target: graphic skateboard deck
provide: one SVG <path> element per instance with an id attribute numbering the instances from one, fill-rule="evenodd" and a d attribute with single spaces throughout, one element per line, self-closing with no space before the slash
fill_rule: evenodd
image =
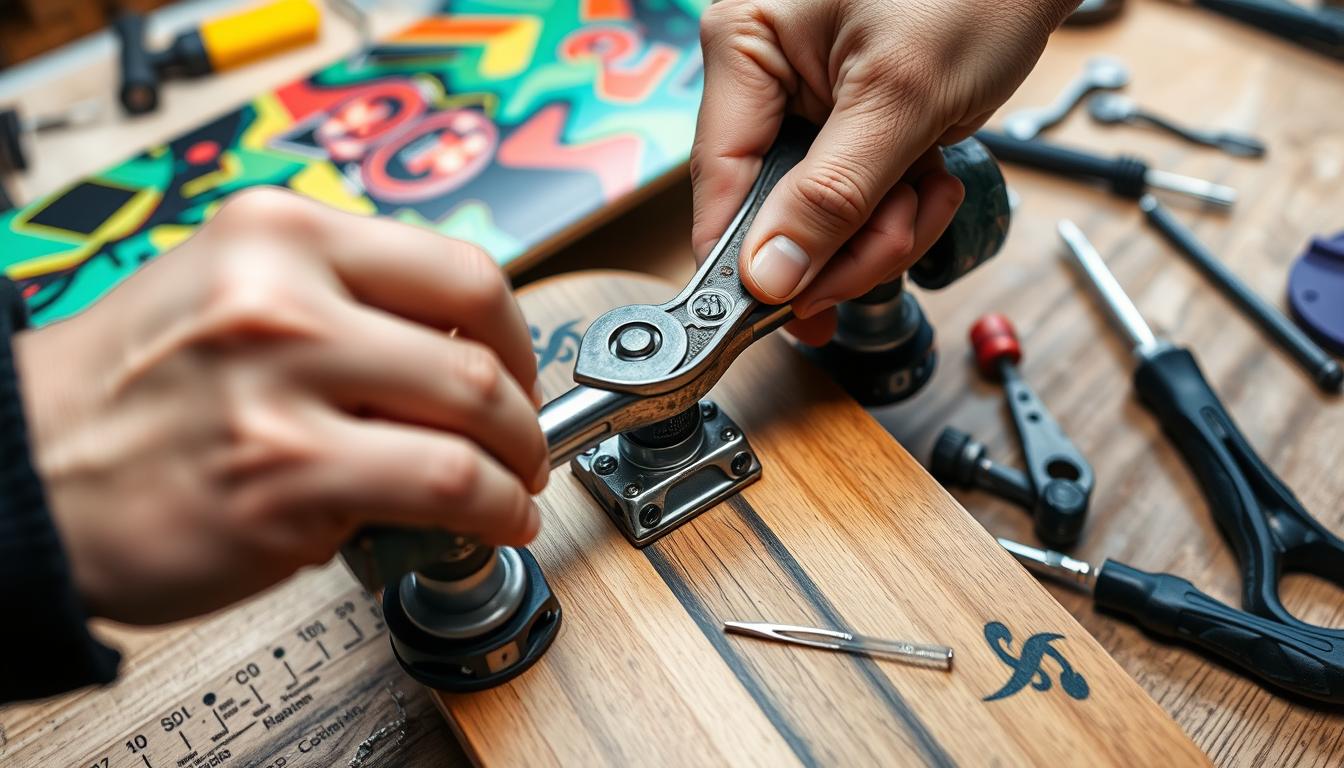
<path id="1" fill-rule="evenodd" d="M 736 361 L 709 397 L 743 429 L 764 469 L 761 480 L 642 550 L 631 546 L 568 469 L 556 470 L 542 497 L 543 530 L 532 547 L 565 613 L 559 636 L 537 665 L 504 686 L 476 694 L 434 694 L 473 757 L 483 764 L 626 765 L 642 764 L 1205 765 L 1207 760 L 1178 727 L 1067 613 L 867 414 L 778 336 L 760 341 Z M 551 398 L 569 388 L 577 344 L 587 324 L 607 308 L 630 303 L 660 303 L 676 291 L 658 280 L 626 273 L 588 272 L 552 278 L 523 288 L 519 298 L 533 329 L 544 387 Z M 881 637 L 953 646 L 955 662 L 947 672 L 725 635 L 725 619 L 817 626 Z"/>
<path id="2" fill-rule="evenodd" d="M 478 243 L 513 274 L 623 209 L 685 167 L 703 82 L 697 19 L 708 0 L 453 0 L 442 14 L 419 22 L 388 40 L 266 94 L 195 129 L 26 206 L 0 215 L 0 267 L 20 284 L 39 324 L 76 313 L 145 262 L 187 238 L 232 192 L 258 185 L 282 186 L 348 211 L 388 216 Z"/>

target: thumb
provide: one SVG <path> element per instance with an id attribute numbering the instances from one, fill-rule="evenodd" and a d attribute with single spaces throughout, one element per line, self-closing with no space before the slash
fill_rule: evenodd
<path id="1" fill-rule="evenodd" d="M 702 19 L 702 45 L 704 60 L 704 87 L 690 161 L 693 195 L 693 246 L 697 260 L 703 260 L 727 228 L 751 188 L 762 164 L 762 159 L 773 142 L 780 127 L 794 76 L 792 67 L 774 42 L 774 34 L 764 20 L 743 12 L 743 4 L 715 3 L 707 9 Z"/>
<path id="2" fill-rule="evenodd" d="M 745 240 L 739 267 L 745 286 L 760 300 L 774 304 L 789 302 L 812 281 L 840 248 L 864 226 L 878 205 L 916 159 L 934 142 L 929 128 L 915 122 L 914 111 L 907 104 L 873 108 L 873 95 L 863 107 L 836 107 L 803 160 L 779 181 L 758 213 Z"/>

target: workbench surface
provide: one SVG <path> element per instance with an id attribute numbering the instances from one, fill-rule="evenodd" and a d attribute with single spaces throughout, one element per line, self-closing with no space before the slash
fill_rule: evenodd
<path id="1" fill-rule="evenodd" d="M 1173 572 L 1227 603 L 1237 603 L 1241 587 L 1233 554 L 1219 536 L 1194 479 L 1151 417 L 1133 400 L 1128 351 L 1067 261 L 1054 229 L 1059 217 L 1072 218 L 1088 233 L 1157 332 L 1191 347 L 1250 441 L 1314 514 L 1335 533 L 1344 533 L 1344 403 L 1323 395 L 1196 271 L 1148 229 L 1133 201 L 1012 166 L 1005 173 L 1021 199 L 1007 247 L 997 260 L 943 293 L 920 295 L 940 338 L 941 363 L 933 382 L 915 401 L 877 412 L 882 423 L 918 457 L 926 459 L 937 432 L 951 424 L 985 442 L 996 461 L 1021 465 L 1015 438 L 999 389 L 975 376 L 965 332 L 979 315 L 994 310 L 1012 318 L 1024 343 L 1024 375 L 1097 470 L 1088 530 L 1074 554 L 1096 562 L 1108 556 L 1147 570 Z M 1135 0 L 1121 19 L 1106 26 L 1057 32 L 1037 69 L 1005 109 L 1049 103 L 1091 55 L 1105 53 L 1125 59 L 1134 76 L 1128 91 L 1140 104 L 1189 123 L 1245 130 L 1267 139 L 1270 153 L 1263 161 L 1233 159 L 1141 128 L 1096 126 L 1081 111 L 1048 135 L 1063 142 L 1142 155 L 1160 168 L 1231 184 L 1242 196 L 1231 216 L 1172 208 L 1237 274 L 1274 303 L 1283 307 L 1288 266 L 1312 236 L 1344 230 L 1344 65 L 1199 10 L 1164 2 Z M 1051 587 L 1057 597 L 1219 765 L 1335 766 L 1344 762 L 1344 717 L 1285 700 L 1182 647 L 1158 643 L 1126 624 L 1094 612 L 1086 597 Z M 123 680 L 113 688 L 0 711 L 0 756 L 23 754 L 37 741 L 118 737 L 169 701 L 200 686 L 191 672 L 283 625 L 298 596 L 336 597 L 355 586 L 339 568 L 328 566 L 219 617 L 161 630 L 112 631 L 130 652 Z M 321 44 L 200 83 L 165 87 L 163 112 L 146 119 L 39 139 L 34 169 L 10 188 L 25 201 L 184 129 L 260 90 L 305 73 L 355 46 L 355 34 L 329 13 Z M 683 182 L 521 277 L 519 282 L 586 265 L 640 268 L 678 279 L 690 274 L 689 186 Z M 449 726 L 436 718 L 427 697 L 390 664 L 386 647 L 367 651 L 388 686 L 407 694 L 408 736 L 395 762 L 409 767 L 458 761 Z M 107 62 L 69 73 L 19 99 L 26 108 L 45 110 L 90 96 L 112 97 L 115 75 Z M 1344 627 L 1344 594 L 1318 579 L 1289 575 L 1283 583 L 1285 601 L 1303 620 Z M 979 492 L 958 493 L 958 498 L 994 534 L 1033 542 L 1028 514 Z M 406 22 L 393 13 L 376 18 L 381 33 Z"/>

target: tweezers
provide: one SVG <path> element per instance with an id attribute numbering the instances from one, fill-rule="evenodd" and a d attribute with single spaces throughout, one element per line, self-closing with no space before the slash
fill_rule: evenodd
<path id="1" fill-rule="evenodd" d="M 723 627 L 725 632 L 798 645 L 900 662 L 911 665 L 948 670 L 952 667 L 953 649 L 946 646 L 887 640 L 828 629 L 767 623 L 725 621 Z"/>

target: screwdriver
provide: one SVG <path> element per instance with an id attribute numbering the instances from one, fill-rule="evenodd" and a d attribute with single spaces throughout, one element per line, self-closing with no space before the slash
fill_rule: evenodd
<path id="1" fill-rule="evenodd" d="M 1138 200 L 1150 187 L 1184 195 L 1221 208 L 1231 208 L 1236 201 L 1236 189 L 1205 180 L 1150 168 L 1142 159 L 1128 155 L 1108 157 L 1038 139 L 1020 140 L 995 131 L 980 130 L 975 135 L 997 159 L 1059 174 L 1101 180 L 1108 183 L 1114 194 Z"/>
<path id="2" fill-rule="evenodd" d="M 1316 520 L 1255 451 L 1203 375 L 1191 351 L 1158 339 L 1084 234 L 1070 221 L 1062 220 L 1057 229 L 1114 319 L 1130 340 L 1138 361 L 1133 382 L 1140 402 L 1155 417 L 1197 479 L 1214 520 L 1235 553 L 1241 571 L 1243 616 L 1186 585 L 1154 578 L 1146 583 L 1138 574 L 1117 570 L 1136 592 L 1116 606 L 1156 632 L 1174 635 L 1209 651 L 1271 683 L 1321 700 L 1344 703 L 1344 631 L 1301 622 L 1284 606 L 1278 592 L 1278 580 L 1285 569 L 1314 575 L 1344 587 L 1344 541 Z M 1111 602 L 1098 582 L 1097 601 Z"/>
<path id="3" fill-rule="evenodd" d="M 997 542 L 1030 571 L 1091 595 L 1097 608 L 1122 615 L 1153 634 L 1190 644 L 1267 683 L 1306 697 L 1344 704 L 1344 643 L 1231 607 L 1199 590 L 1190 581 L 1174 575 L 1150 573 L 1107 558 L 1099 567 L 1052 550 L 1034 548 L 1000 537 Z M 1280 666 L 1272 663 L 1274 657 L 1303 660 L 1317 675 L 1285 674 Z"/>
<path id="4" fill-rule="evenodd" d="M 1246 285 L 1203 245 L 1191 230 L 1183 225 L 1176 217 L 1149 194 L 1140 199 L 1140 207 L 1149 223 L 1176 247 L 1249 317 L 1261 327 L 1267 335 L 1293 358 L 1323 391 L 1337 394 L 1344 383 L 1344 368 L 1280 312 Z"/>

